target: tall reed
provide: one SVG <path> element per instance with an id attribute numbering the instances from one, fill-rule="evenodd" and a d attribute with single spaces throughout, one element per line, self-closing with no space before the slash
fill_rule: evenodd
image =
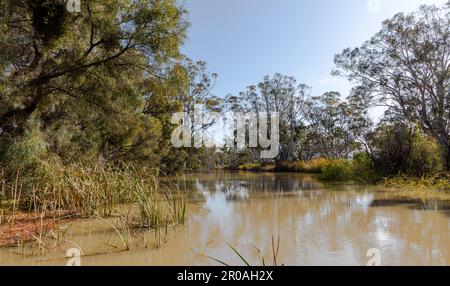
<path id="1" fill-rule="evenodd" d="M 125 205 L 135 206 L 140 211 L 135 217 L 120 221 L 120 225 L 115 227 L 124 237 L 125 245 L 128 245 L 130 229 L 135 228 L 145 228 L 156 230 L 155 235 L 161 237 L 161 230 L 170 226 L 184 223 L 187 203 L 187 194 L 179 190 L 176 186 L 162 187 L 157 177 L 148 174 L 142 173 L 131 167 L 123 166 L 119 167 L 111 166 L 103 166 L 89 167 L 73 164 L 61 170 L 55 170 L 55 177 L 51 180 L 45 180 L 32 186 L 21 184 L 22 175 L 19 171 L 12 182 L 7 181 L 0 170 L 0 221 L 14 223 L 14 218 L 18 212 L 32 214 L 36 217 L 56 217 L 61 214 L 83 217 L 122 218 L 121 207 Z M 40 241 L 40 237 L 36 235 L 35 240 Z"/>

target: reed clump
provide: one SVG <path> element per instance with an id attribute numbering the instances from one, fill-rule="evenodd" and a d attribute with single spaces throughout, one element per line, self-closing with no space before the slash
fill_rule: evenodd
<path id="1" fill-rule="evenodd" d="M 173 225 L 184 223 L 187 203 L 187 193 L 180 191 L 175 184 L 168 186 L 162 185 L 156 176 L 147 173 L 127 166 L 98 166 L 88 167 L 78 164 L 73 164 L 64 168 L 55 168 L 52 173 L 53 177 L 40 180 L 33 180 L 35 184 L 30 184 L 29 176 L 26 183 L 22 182 L 23 173 L 18 171 L 12 181 L 0 169 L 0 226 L 14 228 L 18 222 L 18 218 L 27 217 L 28 222 L 30 217 L 40 218 L 44 217 L 48 220 L 58 221 L 62 217 L 83 218 L 98 217 L 105 218 L 112 217 L 116 218 L 123 217 L 121 206 L 130 205 L 140 210 L 132 218 L 122 221 L 121 229 L 144 228 L 156 230 Z M 32 231 L 31 238 L 35 238 L 37 234 Z M 47 223 L 46 224 L 54 228 L 54 224 Z M 42 227 L 40 231 L 46 231 Z"/>

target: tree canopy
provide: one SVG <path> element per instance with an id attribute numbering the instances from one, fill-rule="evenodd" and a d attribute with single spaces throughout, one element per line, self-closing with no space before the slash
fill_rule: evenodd
<path id="1" fill-rule="evenodd" d="M 179 48 L 186 36 L 187 23 L 184 10 L 178 6 L 174 0 L 87 0 L 82 2 L 81 13 L 70 13 L 66 8 L 66 1 L 30 0 L 1 0 L 0 5 L 0 152 L 3 157 L 11 158 L 32 153 L 36 159 L 47 160 L 49 156 L 64 162 L 81 159 L 107 161 L 122 160 L 145 160 L 149 163 L 155 163 L 159 157 L 157 149 L 164 125 L 163 118 L 149 116 L 149 101 L 157 99 L 161 110 L 178 109 L 172 100 L 179 91 L 186 73 L 179 72 L 178 62 L 182 60 Z M 40 145 L 40 153 L 27 152 L 27 148 Z M 152 110 L 158 108 L 152 103 Z"/>
<path id="2" fill-rule="evenodd" d="M 389 117 L 420 125 L 421 129 L 435 138 L 450 151 L 450 13 L 450 2 L 440 8 L 435 6 L 423 6 L 416 12 L 409 14 L 399 13 L 391 19 L 385 21 L 381 30 L 361 47 L 353 49 L 346 49 L 335 57 L 336 68 L 335 75 L 345 75 L 359 86 L 355 89 L 357 98 L 367 106 L 387 106 Z"/>

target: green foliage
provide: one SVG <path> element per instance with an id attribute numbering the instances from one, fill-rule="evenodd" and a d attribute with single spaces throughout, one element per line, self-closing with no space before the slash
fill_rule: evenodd
<path id="1" fill-rule="evenodd" d="M 221 153 L 221 165 L 227 169 L 234 170 L 239 170 L 240 166 L 251 164 L 261 164 L 256 162 L 260 161 L 259 160 L 259 152 L 258 151 L 247 148 L 244 150 L 237 150 L 237 148 L 222 148 Z"/>
<path id="2" fill-rule="evenodd" d="M 388 176 L 406 172 L 406 167 L 409 155 L 411 151 L 411 147 L 413 139 L 413 128 L 405 123 L 394 123 L 392 124 L 386 123 L 381 125 L 374 131 L 367 136 L 369 151 L 371 157 L 374 163 L 374 166 L 377 172 L 384 176 Z"/>
<path id="3" fill-rule="evenodd" d="M 418 128 L 414 128 L 404 124 L 386 124 L 379 126 L 377 130 L 370 135 L 368 143 L 371 158 L 374 163 L 374 167 L 379 174 L 385 176 L 404 174 L 416 176 L 420 176 L 435 173 L 442 171 L 445 165 L 443 147 L 432 137 L 424 133 Z"/>
<path id="4" fill-rule="evenodd" d="M 367 153 L 363 152 L 364 153 L 358 153 L 353 156 L 352 165 L 352 176 L 354 180 L 359 181 L 366 183 L 372 183 L 376 182 L 379 178 L 379 176 L 376 171 L 372 160 Z"/>
<path id="5" fill-rule="evenodd" d="M 34 9 L 32 11 L 32 18 L 31 18 L 33 27 L 41 38 L 43 43 L 46 48 L 50 48 L 54 43 L 57 40 L 67 31 L 67 26 L 69 18 L 68 15 L 69 13 L 66 8 L 66 1 L 62 0 L 57 0 L 55 1 L 35 1 L 40 4 L 36 4 Z"/>
<path id="6" fill-rule="evenodd" d="M 322 172 L 322 168 L 331 162 L 330 161 L 329 159 L 321 158 L 317 158 L 310 160 L 306 161 L 286 162 L 282 162 L 277 165 L 276 169 L 277 171 L 288 172 L 299 172 L 319 174 Z"/>
<path id="7" fill-rule="evenodd" d="M 352 163 L 347 160 L 332 160 L 326 165 L 322 168 L 322 171 L 321 178 L 325 180 L 344 181 L 348 180 L 352 178 Z"/>
<path id="8" fill-rule="evenodd" d="M 174 0 L 104 1 L 83 1 L 81 13 L 68 13 L 65 0 L 51 1 L 6 0 L 0 2 L 0 26 L 3 31 L 0 35 L 0 143 L 1 162 L 10 172 L 22 171 L 26 177 L 46 177 L 46 164 L 70 164 L 75 161 L 87 164 L 128 162 L 147 168 L 158 168 L 161 158 L 167 154 L 167 150 L 157 150 L 162 146 L 168 146 L 167 142 L 171 129 L 168 116 L 176 109 L 176 96 L 184 86 L 178 82 L 181 76 L 177 71 L 177 64 L 182 59 L 179 48 L 185 37 L 187 24 L 184 18 L 185 12 Z M 165 116 L 152 116 L 149 105 L 169 113 Z"/>
<path id="9" fill-rule="evenodd" d="M 450 49 L 447 49 L 450 38 L 450 3 L 448 2 L 440 7 L 433 5 L 423 5 L 418 10 L 411 13 L 398 13 L 390 19 L 385 20 L 380 31 L 360 47 L 346 49 L 335 57 L 335 63 L 338 69 L 333 72 L 338 75 L 344 75 L 358 85 L 355 89 L 355 96 L 361 104 L 367 106 L 389 106 L 388 114 L 392 118 L 385 118 L 391 122 L 401 120 L 412 125 L 420 122 L 422 130 L 438 141 L 440 145 L 445 146 L 447 155 L 446 167 L 450 169 L 450 146 L 448 120 L 450 113 L 450 106 L 447 102 L 450 91 Z M 404 158 L 395 158 L 395 165 L 387 166 L 389 174 L 396 169 L 406 170 Z M 429 166 L 419 172 L 428 172 Z"/>
<path id="10" fill-rule="evenodd" d="M 14 138 L 9 147 L 5 149 L 1 159 L 4 162 L 6 162 L 4 171 L 7 178 L 11 178 L 22 177 L 21 183 L 27 193 L 32 192 L 32 186 L 55 182 L 61 178 L 61 173 L 58 171 L 61 166 L 61 162 L 58 157 L 50 153 L 49 150 L 46 136 L 34 126 L 35 122 L 30 122 L 22 136 Z"/>
<path id="11" fill-rule="evenodd" d="M 416 129 L 413 135 L 413 139 L 411 149 L 406 165 L 406 173 L 413 176 L 419 176 L 433 174 L 438 173 L 444 170 L 444 154 L 442 146 L 438 144 L 436 140 L 432 137 L 422 133 L 419 129 Z"/>
<path id="12" fill-rule="evenodd" d="M 188 150 L 189 155 L 186 159 L 186 171 L 203 171 L 207 170 L 208 171 L 213 170 L 217 168 L 219 164 L 219 155 L 215 148 L 209 148 L 204 147 L 197 149 L 192 149 L 192 148 Z"/>

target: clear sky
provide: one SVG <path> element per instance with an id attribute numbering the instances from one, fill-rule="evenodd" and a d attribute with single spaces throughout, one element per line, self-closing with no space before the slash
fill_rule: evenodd
<path id="1" fill-rule="evenodd" d="M 334 55 L 345 48 L 359 46 L 381 28 L 381 22 L 399 12 L 408 12 L 416 9 L 422 4 L 442 4 L 447 0 L 185 0 L 184 5 L 188 10 L 191 26 L 188 39 L 182 51 L 194 60 L 207 61 L 209 70 L 220 74 L 214 90 L 215 95 L 222 97 L 229 93 L 236 94 L 247 86 L 261 81 L 264 75 L 279 73 L 296 77 L 299 83 L 305 83 L 311 86 L 313 95 L 319 95 L 326 91 L 336 90 L 347 96 L 351 86 L 345 79 L 332 78 L 330 73 L 334 66 L 333 61 Z"/>

